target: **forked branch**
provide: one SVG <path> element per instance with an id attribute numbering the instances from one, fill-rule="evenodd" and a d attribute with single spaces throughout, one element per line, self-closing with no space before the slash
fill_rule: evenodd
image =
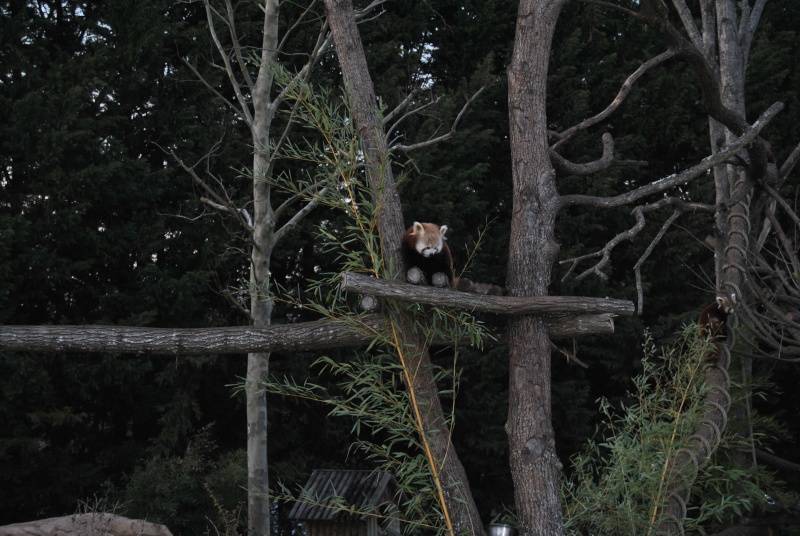
<path id="1" fill-rule="evenodd" d="M 603 197 L 583 195 L 570 195 L 562 196 L 559 200 L 560 206 L 582 205 L 607 208 L 618 207 L 631 204 L 653 195 L 660 194 L 697 178 L 718 164 L 725 163 L 739 151 L 753 142 L 759 134 L 766 126 L 784 107 L 783 103 L 777 102 L 768 108 L 752 125 L 745 129 L 742 135 L 725 148 L 716 153 L 705 158 L 697 164 L 679 173 L 664 177 L 641 187 L 613 197 Z"/>
<path id="2" fill-rule="evenodd" d="M 552 146 L 552 149 L 556 149 L 577 133 L 588 129 L 604 120 L 620 107 L 638 79 L 642 77 L 646 72 L 676 55 L 675 51 L 669 50 L 645 62 L 625 80 L 617 94 L 610 104 L 603 111 L 592 117 L 588 118 L 577 124 L 559 133 L 550 132 L 550 135 L 556 137 L 559 141 Z"/>
<path id="3" fill-rule="evenodd" d="M 484 84 L 474 93 L 468 98 L 453 121 L 448 132 L 439 136 L 433 137 L 425 141 L 407 145 L 398 144 L 391 147 L 391 151 L 396 152 L 408 152 L 427 147 L 450 140 L 456 134 L 459 123 L 472 104 L 478 97 L 490 84 Z M 419 109 L 413 110 L 399 118 L 390 131 L 396 127 L 396 125 L 411 115 L 418 113 L 425 107 L 420 107 Z"/>

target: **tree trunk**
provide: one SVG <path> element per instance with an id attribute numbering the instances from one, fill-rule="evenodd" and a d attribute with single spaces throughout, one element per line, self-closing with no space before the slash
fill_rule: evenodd
<path id="1" fill-rule="evenodd" d="M 565 0 L 522 0 L 519 5 L 513 54 L 508 70 L 510 127 L 513 187 L 513 202 L 507 284 L 511 296 L 546 296 L 558 250 L 553 231 L 559 204 L 554 171 L 549 157 L 546 122 L 546 81 L 551 43 L 557 20 Z M 516 509 L 521 536 L 563 534 L 563 526 L 559 490 L 560 463 L 556 455 L 551 416 L 551 382 L 550 346 L 544 315 L 512 317 L 509 321 L 509 409 L 506 429 L 509 439 L 511 473 L 514 481 Z"/>
<path id="2" fill-rule="evenodd" d="M 732 0 L 717 0 L 704 2 L 701 10 L 703 35 L 698 34 L 692 19 L 683 20 L 685 28 L 702 54 L 703 62 L 689 61 L 700 80 L 718 79 L 713 86 L 714 94 L 704 94 L 704 102 L 708 108 L 711 151 L 716 154 L 740 135 L 741 126 L 746 124 L 744 88 L 747 56 L 755 26 L 748 0 L 738 4 Z M 715 285 L 717 293 L 736 294 L 737 302 L 750 302 L 745 285 L 747 271 L 751 265 L 752 246 L 758 231 L 756 225 L 763 216 L 754 186 L 762 177 L 757 176 L 765 166 L 765 155 L 759 156 L 765 149 L 762 140 L 758 140 L 738 153 L 742 161 L 748 161 L 748 166 L 721 164 L 714 167 L 717 206 L 715 252 Z M 692 465 L 703 467 L 717 446 L 719 430 L 738 422 L 742 429 L 746 429 L 749 413 L 749 400 L 747 396 L 728 411 L 728 375 L 729 355 L 726 347 L 724 358 L 708 371 L 708 383 L 715 388 L 706 396 L 710 403 L 700 423 L 715 423 L 713 430 L 704 424 L 694 434 L 698 437 L 705 437 L 708 448 L 693 447 L 690 453 L 693 461 L 677 457 L 672 463 L 679 469 Z M 682 533 L 691 480 L 685 479 L 672 483 L 667 505 L 662 510 L 663 517 L 656 534 Z M 741 355 L 741 382 L 747 386 L 751 373 L 752 361 Z M 654 26 L 668 29 L 667 11 L 662 11 Z M 658 12 L 653 3 L 649 9 L 652 14 Z M 728 338 L 726 345 L 734 344 L 735 339 Z M 674 45 L 676 41 L 668 36 L 667 41 Z M 726 393 L 716 401 L 717 393 Z M 740 463 L 749 463 L 742 455 Z M 713 87 L 706 85 L 704 93 Z"/>
<path id="3" fill-rule="evenodd" d="M 724 249 L 723 254 L 724 264 L 721 271 L 722 280 L 718 280 L 718 288 L 727 294 L 734 293 L 740 302 L 750 303 L 749 292 L 744 284 L 747 270 L 753 265 L 750 254 L 758 232 L 757 224 L 765 215 L 757 208 L 761 204 L 754 190 L 758 178 L 751 175 L 754 166 L 747 167 L 721 166 L 725 179 L 732 199 L 738 200 L 729 211 L 721 211 L 728 221 L 722 223 Z M 737 31 L 737 7 L 733 0 L 716 0 L 719 53 L 718 57 L 722 90 L 721 98 L 723 105 L 733 110 L 742 117 L 746 119 L 745 94 L 746 51 Z M 731 405 L 728 426 L 747 441 L 752 441 L 752 423 L 750 417 L 751 394 L 746 391 L 743 398 Z M 738 361 L 740 376 L 738 380 L 743 386 L 751 385 L 752 371 L 752 359 L 740 354 Z M 735 459 L 738 467 L 751 468 L 755 461 L 747 454 L 740 452 Z M 724 128 L 726 142 L 734 138 L 735 134 Z M 754 155 L 745 151 L 746 158 L 752 162 Z"/>
<path id="4" fill-rule="evenodd" d="M 378 224 L 381 248 L 385 269 L 393 268 L 392 279 L 404 271 L 400 250 L 401 239 L 405 228 L 399 196 L 393 178 L 384 128 L 378 114 L 377 102 L 359 34 L 357 29 L 351 0 L 324 0 L 324 6 L 333 36 L 351 106 L 351 111 L 363 145 L 367 174 L 374 197 L 374 206 L 378 207 Z M 400 325 L 396 347 L 404 352 L 405 367 L 409 372 L 409 387 L 416 395 L 423 422 L 424 438 L 430 445 L 432 458 L 431 470 L 439 480 L 446 509 L 445 517 L 452 521 L 452 529 L 457 534 L 482 534 L 484 530 L 468 482 L 465 471 L 452 445 L 440 402 L 429 356 L 424 343 L 414 331 L 408 319 L 402 315 L 396 319 Z"/>
<path id="5" fill-rule="evenodd" d="M 394 182 L 383 124 L 379 117 L 376 98 L 366 59 L 356 24 L 351 0 L 325 0 L 324 4 L 342 71 L 356 127 L 362 142 L 367 174 L 378 208 L 380 243 L 385 263 L 393 263 L 396 276 L 401 270 L 400 244 L 405 227 L 399 195 Z"/>
<path id="6" fill-rule="evenodd" d="M 269 299 L 270 275 L 270 261 L 275 242 L 275 226 L 270 197 L 271 191 L 267 178 L 269 167 L 269 140 L 271 123 L 274 112 L 270 99 L 272 80 L 271 70 L 278 44 L 279 5 L 277 0 L 266 0 L 260 63 L 252 99 L 253 107 L 253 121 L 251 127 L 254 154 L 252 174 L 253 188 L 253 240 L 251 252 L 250 295 L 250 311 L 253 327 L 257 329 L 270 326 L 273 302 Z M 259 536 L 270 536 L 270 510 L 268 460 L 267 397 L 261 383 L 268 379 L 269 361 L 270 354 L 265 352 L 248 353 L 248 361 L 245 393 L 246 397 L 248 480 L 248 534 Z"/>

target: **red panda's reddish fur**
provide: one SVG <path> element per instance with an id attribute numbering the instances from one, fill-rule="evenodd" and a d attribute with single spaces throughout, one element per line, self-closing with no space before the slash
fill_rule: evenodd
<path id="1" fill-rule="evenodd" d="M 729 316 L 733 311 L 733 302 L 734 296 L 730 299 L 725 296 L 719 296 L 714 302 L 703 309 L 700 314 L 697 322 L 700 329 L 700 335 L 704 338 L 710 338 L 714 346 L 714 352 L 709 359 L 716 362 L 721 356 L 722 349 L 720 343 L 726 339 L 726 323 Z"/>
<path id="2" fill-rule="evenodd" d="M 406 270 L 415 267 L 422 271 L 428 284 L 432 283 L 434 273 L 441 273 L 445 274 L 452 288 L 468 292 L 495 295 L 506 295 L 505 289 L 496 285 L 473 282 L 465 278 L 459 278 L 454 276 L 452 255 L 445 241 L 448 227 L 444 225 L 440 226 L 433 223 L 423 223 L 415 222 L 404 233 L 401 244 L 401 251 Z"/>
<path id="3" fill-rule="evenodd" d="M 419 268 L 424 274 L 428 283 L 432 283 L 434 273 L 445 273 L 452 286 L 453 282 L 453 270 L 451 253 L 445 241 L 446 225 L 441 226 L 431 223 L 423 223 L 415 222 L 405 232 L 402 239 L 401 251 L 406 270 L 415 267 Z"/>

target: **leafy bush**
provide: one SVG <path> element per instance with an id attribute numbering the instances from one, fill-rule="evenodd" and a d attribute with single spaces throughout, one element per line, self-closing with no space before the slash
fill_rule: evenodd
<path id="1" fill-rule="evenodd" d="M 684 448 L 703 415 L 706 389 L 704 375 L 710 346 L 708 341 L 699 336 L 697 325 L 690 325 L 684 329 L 676 343 L 658 356 L 650 335 L 646 337 L 643 373 L 634 380 L 634 390 L 630 395 L 631 404 L 615 409 L 604 399 L 600 399 L 600 410 L 605 419 L 600 439 L 590 441 L 584 452 L 572 458 L 573 474 L 562 486 L 566 527 L 569 534 L 638 535 L 652 534 L 658 523 L 658 509 L 666 504 L 666 494 L 671 478 L 682 478 L 668 472 L 668 462 L 676 452 Z M 782 495 L 772 476 L 764 470 L 735 464 L 735 453 L 750 445 L 741 436 L 728 432 L 723 435 L 720 445 L 710 461 L 698 474 L 691 489 L 694 500 L 689 506 L 684 528 L 704 534 L 713 526 L 726 523 L 770 502 L 772 497 Z M 752 421 L 763 430 L 771 427 L 762 419 Z M 754 441 L 763 440 L 764 434 L 754 434 Z"/>
<path id="2" fill-rule="evenodd" d="M 200 432 L 189 444 L 184 455 L 180 457 L 156 458 L 149 461 L 133 474 L 124 492 L 125 500 L 125 515 L 165 524 L 174 535 L 221 534 L 234 534 L 240 513 L 246 503 L 246 455 L 241 449 L 216 458 L 216 445 L 211 441 L 208 427 Z"/>

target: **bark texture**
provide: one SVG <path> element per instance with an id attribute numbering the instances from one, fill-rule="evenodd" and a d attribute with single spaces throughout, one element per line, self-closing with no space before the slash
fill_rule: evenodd
<path id="1" fill-rule="evenodd" d="M 295 324 L 273 325 L 260 329 L 248 327 L 172 329 L 166 328 L 145 328 L 121 326 L 73 325 L 45 326 L 34 325 L 0 326 L 0 351 L 39 352 L 98 352 L 158 355 L 239 354 L 251 352 L 298 352 L 367 345 L 373 341 L 375 330 L 382 329 L 385 319 L 378 315 L 337 319 L 326 319 Z M 609 313 L 554 315 L 548 317 L 548 330 L 551 338 L 564 338 L 614 332 L 614 315 Z M 451 339 L 433 342 L 442 345 L 452 344 Z"/>
<path id="2" fill-rule="evenodd" d="M 87 326 L 0 326 L 0 351 L 71 352 L 101 352 L 176 355 L 218 354 L 239 354 L 252 352 L 300 351 L 363 345 L 372 338 L 358 329 L 361 321 L 366 329 L 379 327 L 378 317 L 368 317 L 356 322 L 322 320 L 295 324 L 273 325 L 261 328 L 246 327 L 200 328 L 181 329 L 91 325 Z"/>
<path id="3" fill-rule="evenodd" d="M 405 229 L 399 196 L 393 178 L 383 124 L 378 114 L 377 102 L 350 0 L 325 0 L 324 4 L 343 74 L 355 123 L 362 141 L 368 178 L 375 198 L 382 255 L 390 278 L 395 279 L 404 269 L 400 252 L 401 239 Z M 468 484 L 466 473 L 451 442 L 441 406 L 428 352 L 423 341 L 413 330 L 409 319 L 400 314 L 396 320 L 399 325 L 396 344 L 405 353 L 403 357 L 410 376 L 410 387 L 416 394 L 425 436 L 430 445 L 432 457 L 432 470 L 439 478 L 443 492 L 443 498 L 455 533 L 483 534 L 484 529 Z"/>
<path id="4" fill-rule="evenodd" d="M 692 70 L 702 87 L 704 107 L 709 116 L 709 129 L 712 154 L 719 155 L 724 147 L 735 142 L 737 137 L 748 130 L 745 107 L 745 73 L 749 49 L 764 2 L 756 2 L 762 6 L 752 10 L 749 1 L 709 0 L 701 3 L 699 27 L 684 0 L 672 2 L 683 24 L 684 34 L 674 26 L 666 3 L 644 0 L 641 8 L 646 22 L 657 31 L 677 54 Z M 754 254 L 758 254 L 754 239 L 760 222 L 764 217 L 763 195 L 756 186 L 768 181 L 767 148 L 762 138 L 756 138 L 753 142 L 736 153 L 737 160 L 748 165 L 738 166 L 722 163 L 714 167 L 716 194 L 716 291 L 728 295 L 735 294 L 738 303 L 749 303 L 751 299 L 745 284 Z M 747 399 L 730 408 L 728 367 L 731 361 L 728 347 L 734 343 L 730 335 L 723 350 L 725 357 L 707 371 L 707 382 L 712 388 L 706 398 L 706 411 L 701 425 L 691 437 L 692 449 L 685 449 L 669 463 L 675 477 L 669 484 L 668 503 L 659 512 L 661 519 L 656 534 L 683 534 L 686 506 L 696 471 L 704 467 L 717 445 L 727 423 L 738 421 L 744 427 L 749 408 Z M 750 358 L 741 357 L 741 381 L 747 385 L 751 372 Z M 743 455 L 740 461 L 743 465 L 750 463 Z"/>
<path id="5" fill-rule="evenodd" d="M 632 315 L 634 311 L 634 304 L 627 300 L 572 296 L 546 296 L 512 297 L 477 294 L 425 286 L 420 287 L 376 279 L 362 274 L 348 272 L 343 275 L 342 285 L 343 290 L 352 291 L 409 302 L 424 303 L 500 314 L 559 313 L 608 313 L 622 315 Z"/>
<path id="6" fill-rule="evenodd" d="M 270 131 L 274 110 L 270 97 L 273 80 L 271 69 L 278 47 L 279 4 L 277 0 L 265 0 L 264 5 L 264 20 L 260 64 L 252 97 L 253 115 L 251 130 L 254 152 L 252 173 L 254 224 L 252 238 L 250 284 L 250 311 L 253 327 L 257 329 L 269 326 L 271 322 L 272 302 L 269 297 L 271 255 L 276 241 L 274 216 L 271 203 L 271 190 L 267 178 L 269 174 L 270 158 L 269 145 Z M 267 396 L 261 385 L 268 380 L 270 354 L 265 352 L 253 352 L 248 355 L 246 386 L 248 485 L 248 525 L 250 534 L 265 536 L 270 535 L 270 508 L 267 439 Z"/>
<path id="7" fill-rule="evenodd" d="M 512 214 L 507 285 L 510 296 L 546 296 L 558 250 L 554 235 L 555 218 L 558 210 L 558 196 L 555 184 L 555 173 L 549 157 L 546 115 L 546 80 L 551 43 L 559 13 L 565 2 L 561 0 L 522 0 L 519 4 L 514 48 L 508 71 L 509 89 L 508 93 L 514 202 Z M 556 455 L 551 416 L 551 382 L 550 346 L 545 318 L 541 315 L 513 316 L 509 321 L 509 409 L 506 429 L 509 439 L 511 473 L 514 480 L 516 509 L 521 536 L 563 534 L 563 525 L 559 493 L 559 475 L 562 467 Z"/>

